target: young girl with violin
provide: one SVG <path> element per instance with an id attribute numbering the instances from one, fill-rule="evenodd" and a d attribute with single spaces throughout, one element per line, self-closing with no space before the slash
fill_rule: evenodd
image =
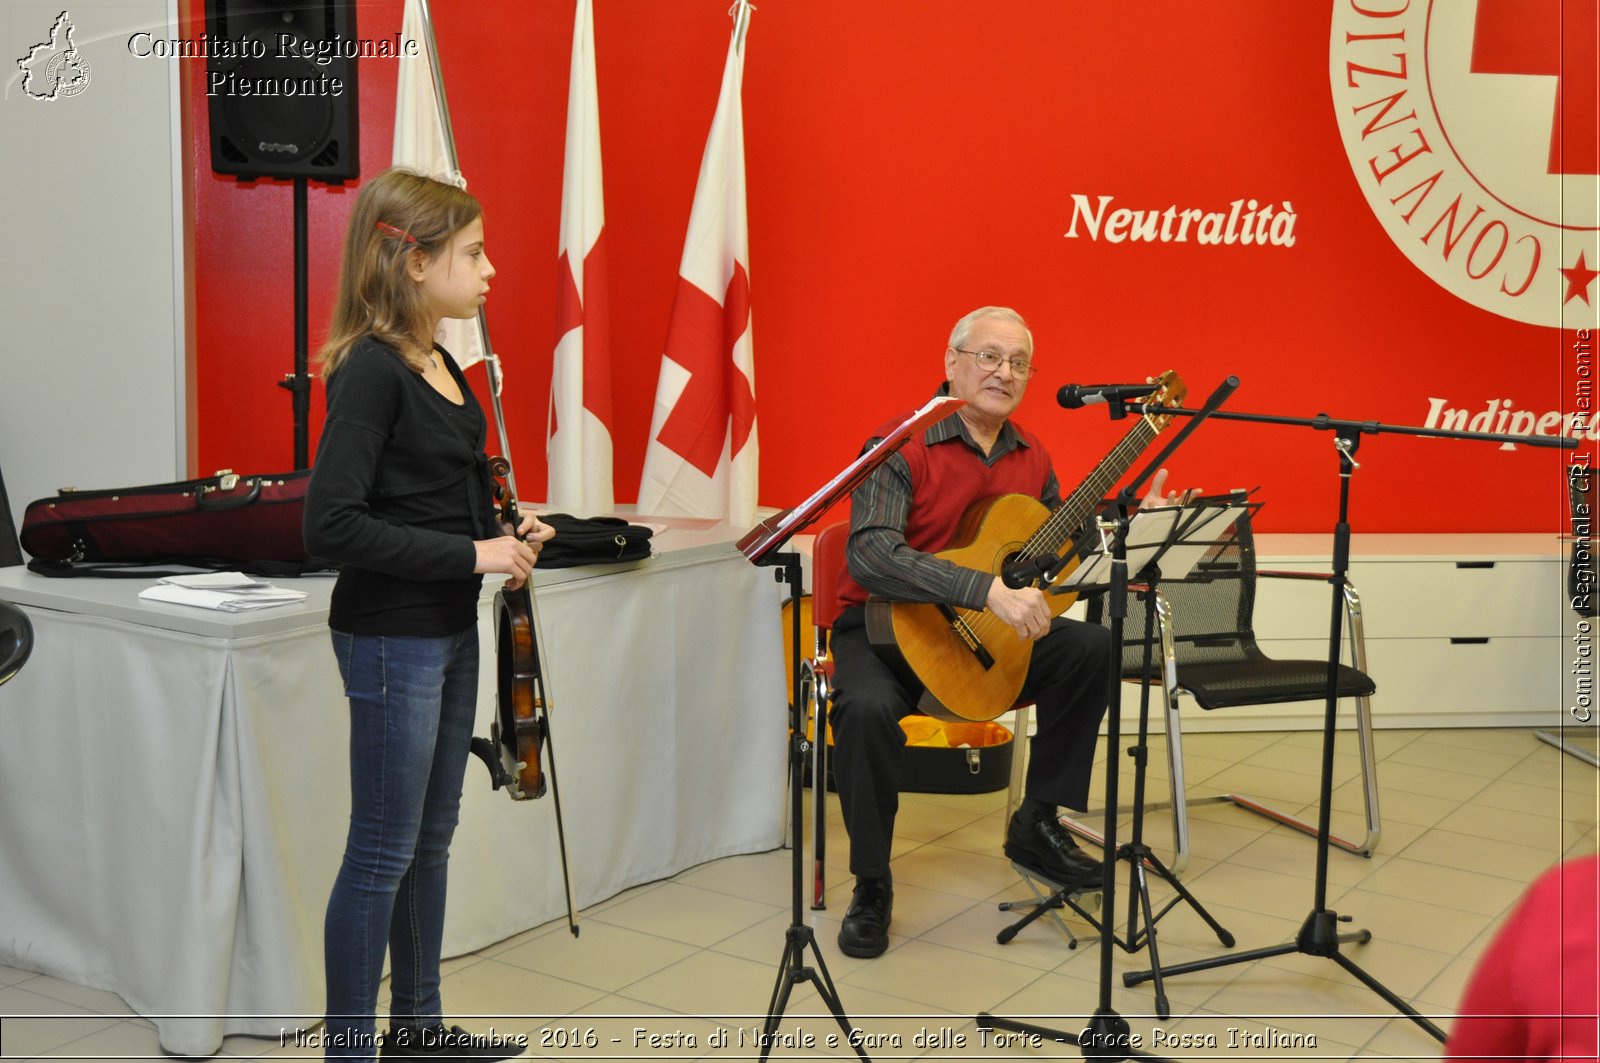
<path id="1" fill-rule="evenodd" d="M 381 1046 L 383 1059 L 507 1058 L 523 1051 L 517 1041 L 470 1033 L 442 1022 L 440 971 L 449 845 L 457 821 L 478 690 L 478 605 L 482 573 L 505 573 L 513 590 L 527 579 L 551 530 L 528 513 L 514 535 L 495 521 L 484 414 L 450 355 L 431 339 L 442 318 L 476 318 L 495 272 L 485 252 L 481 205 L 462 189 L 402 170 L 390 170 L 364 184 L 353 206 L 331 329 L 320 356 L 329 407 L 309 486 L 304 531 L 308 551 L 340 564 L 329 615 L 332 642 L 350 709 L 351 814 L 345 853 L 325 914 L 328 1058 L 374 1058 L 377 996 L 386 952 L 392 972 L 390 1026 Z"/>

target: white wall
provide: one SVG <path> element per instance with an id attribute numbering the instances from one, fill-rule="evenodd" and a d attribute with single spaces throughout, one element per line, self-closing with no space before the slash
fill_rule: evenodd
<path id="1" fill-rule="evenodd" d="M 111 487 L 179 479 L 188 467 L 182 267 L 181 167 L 177 65 L 169 60 L 133 57 L 127 39 L 139 30 L 172 37 L 176 0 L 123 0 L 91 2 L 8 0 L 0 9 L 0 213 L 6 245 L 0 264 L 0 462 L 18 528 L 25 503 L 64 486 Z M 46 39 L 64 4 L 75 27 L 73 42 L 89 66 L 83 91 L 49 100 L 29 98 L 17 63 Z"/>

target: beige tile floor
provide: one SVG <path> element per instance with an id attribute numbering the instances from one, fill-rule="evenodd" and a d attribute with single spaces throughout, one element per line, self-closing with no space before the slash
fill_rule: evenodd
<path id="1" fill-rule="evenodd" d="M 543 926 L 447 964 L 444 997 L 453 1019 L 533 1038 L 529 1056 L 562 1060 L 756 1058 L 749 1035 L 765 1018 L 791 920 L 790 853 L 784 850 L 720 860 L 624 893 L 586 911 L 582 936 L 574 941 L 561 923 Z M 1373 934 L 1370 943 L 1344 945 L 1341 954 L 1445 1027 L 1477 957 L 1525 886 L 1553 862 L 1597 850 L 1597 773 L 1522 730 L 1388 731 L 1377 734 L 1385 829 L 1373 858 L 1330 853 L 1327 905 Z M 851 887 L 836 800 L 827 818 L 829 879 L 826 911 L 803 910 L 851 1023 L 863 1033 L 871 1059 L 1080 1059 L 1076 1044 L 985 1040 L 973 1020 L 982 1011 L 1076 1034 L 1099 1003 L 1100 943 L 1090 927 L 1072 916 L 1077 948 L 1045 918 L 1000 946 L 995 935 L 1012 920 L 996 903 L 1029 895 L 999 850 L 1005 793 L 972 796 L 905 795 L 895 848 L 896 902 L 889 952 L 870 962 L 843 957 L 833 942 Z M 1112 1005 L 1147 1049 L 1177 1059 L 1435 1059 L 1440 1046 L 1330 959 L 1289 954 L 1169 978 L 1170 1020 L 1157 1019 L 1150 985 L 1123 988 L 1121 973 L 1149 967 L 1148 953 L 1114 950 Z M 1192 808 L 1193 857 L 1182 880 L 1246 951 L 1291 941 L 1314 904 L 1314 841 L 1229 804 Z M 23 970 L 0 967 L 1 1057 L 74 1060 L 161 1057 L 153 1028 L 114 996 Z M 1233 789 L 1273 800 L 1314 819 L 1319 732 L 1198 734 L 1185 740 L 1191 794 Z M 810 982 L 800 982 L 783 1012 L 774 1059 L 856 1059 L 848 1044 L 828 1045 L 841 1032 Z M 1157 923 L 1165 965 L 1228 954 L 1191 908 L 1181 904 Z M 1357 832 L 1360 794 L 1356 759 L 1340 751 L 1335 764 L 1335 831 Z M 236 1036 L 222 1047 L 230 1058 L 305 1058 L 307 1049 Z M 1159 854 L 1170 844 L 1170 819 L 1151 813 L 1146 835 Z M 1165 794 L 1164 773 L 1152 769 L 1152 799 Z M 1172 894 L 1157 884 L 1157 905 Z"/>

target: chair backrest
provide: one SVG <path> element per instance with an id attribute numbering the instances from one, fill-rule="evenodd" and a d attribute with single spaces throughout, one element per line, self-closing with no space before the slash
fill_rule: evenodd
<path id="1" fill-rule="evenodd" d="M 0 601 L 0 684 L 4 683 L 17 673 L 29 657 L 33 644 L 33 630 L 25 613 L 18 607 L 10 602 Z"/>
<path id="2" fill-rule="evenodd" d="M 1210 551 L 1196 566 L 1188 581 L 1162 581 L 1159 588 L 1172 607 L 1175 649 L 1180 659 L 1190 664 L 1243 662 L 1262 658 L 1252 626 L 1256 586 L 1256 559 L 1248 509 L 1242 509 L 1234 524 L 1218 534 Z M 1145 601 L 1130 594 L 1124 626 L 1123 675 L 1138 675 L 1145 657 Z M 1105 624 L 1103 596 L 1090 602 L 1090 620 Z M 1159 635 L 1151 634 L 1157 642 L 1152 660 L 1160 667 Z"/>
<path id="3" fill-rule="evenodd" d="M 849 531 L 849 522 L 837 522 L 823 529 L 815 539 L 812 557 L 812 615 L 816 628 L 830 631 L 841 610 L 838 591 L 840 575 L 845 568 L 845 545 Z"/>

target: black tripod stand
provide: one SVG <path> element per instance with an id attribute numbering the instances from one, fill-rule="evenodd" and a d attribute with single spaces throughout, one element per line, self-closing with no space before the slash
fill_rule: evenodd
<path id="1" fill-rule="evenodd" d="M 1153 668 L 1160 575 L 1159 558 L 1200 523 L 1201 513 L 1218 514 L 1222 506 L 1181 510 L 1172 520 L 1172 529 L 1142 563 L 1137 591 L 1144 604 L 1142 686 L 1137 737 L 1126 753 L 1134 763 L 1134 791 L 1130 842 L 1115 848 L 1115 859 L 1127 861 L 1130 869 L 1125 938 L 1111 932 L 1108 938 L 1126 953 L 1148 950 L 1153 969 L 1160 970 L 1156 924 L 1178 904 L 1187 904 L 1214 931 L 1223 947 L 1233 947 L 1235 940 L 1144 841 L 1145 796 L 1148 762 L 1148 742 L 1151 677 L 1166 672 L 1165 659 L 1161 669 Z M 1068 906 L 1098 931 L 1105 933 L 1100 917 L 1111 923 L 1115 914 L 1108 909 L 1098 918 L 1073 899 L 1074 887 L 1063 887 L 1041 900 L 1023 918 L 1002 930 L 996 939 L 1003 944 L 1030 923 L 1051 910 Z M 1170 886 L 1175 895 L 1156 912 L 1150 890 L 1151 875 Z M 1156 1014 L 1162 1019 L 1170 1018 L 1170 1008 L 1160 974 L 1155 979 Z M 1080 827 L 1080 833 L 1103 845 L 1105 840 Z M 1051 593 L 1071 592 L 1073 586 L 1060 586 Z M 1091 621 L 1102 604 L 1097 600 L 1091 608 Z M 1191 518 L 1186 525 L 1180 519 L 1186 512 Z M 1123 672 L 1120 659 L 1116 670 L 1119 679 Z"/>
<path id="2" fill-rule="evenodd" d="M 1320 806 L 1313 908 L 1292 943 L 1252 950 L 1214 959 L 1124 974 L 1124 984 L 1131 987 L 1144 981 L 1294 953 L 1329 958 L 1440 1042 L 1445 1041 L 1445 1032 L 1339 951 L 1340 944 L 1369 942 L 1373 935 L 1367 930 L 1339 933 L 1337 923 L 1351 921 L 1327 907 L 1327 880 L 1330 839 L 1332 778 L 1336 733 L 1339 667 L 1342 641 L 1343 594 L 1348 581 L 1350 543 L 1349 504 L 1351 479 L 1358 464 L 1354 459 L 1362 434 L 1385 432 L 1423 436 L 1482 440 L 1551 447 L 1576 447 L 1574 440 L 1537 436 L 1513 436 L 1381 425 L 1377 422 L 1338 421 L 1325 415 L 1304 419 L 1246 414 L 1217 414 L 1224 419 L 1292 425 L 1336 432 L 1334 442 L 1338 454 L 1340 483 L 1338 516 L 1334 531 L 1332 591 L 1328 670 L 1319 791 Z"/>
<path id="3" fill-rule="evenodd" d="M 978 1027 L 1007 1029 L 1058 1042 L 1077 1041 L 1085 1057 L 1103 1060 L 1134 1058 L 1161 1058 L 1138 1050 L 1129 1025 L 1112 1006 L 1112 945 L 1119 944 L 1112 929 L 1115 906 L 1115 862 L 1121 853 L 1117 841 L 1119 759 L 1115 752 L 1120 744 L 1121 672 L 1128 587 L 1127 540 L 1131 509 L 1141 487 L 1208 415 L 1212 415 L 1238 385 L 1238 378 L 1230 377 L 1208 399 L 1192 419 L 1118 495 L 1112 508 L 1116 521 L 1101 525 L 1102 543 L 1112 559 L 1108 605 L 1111 637 L 1108 658 L 1107 697 L 1107 756 L 1105 791 L 1105 829 L 1102 894 L 1106 914 L 1097 924 L 1101 937 L 1098 1007 L 1085 1028 L 1074 1039 L 1062 1031 L 983 1013 L 975 1016 Z M 1181 411 L 1154 404 L 1141 412 L 1156 416 Z M 1114 403 L 1113 418 L 1125 416 L 1126 410 L 1120 401 Z M 1154 930 L 1146 909 L 1147 931 Z M 1130 396 L 1141 393 L 1135 388 L 1125 391 Z"/>
<path id="4" fill-rule="evenodd" d="M 852 1028 L 817 945 L 813 928 L 805 922 L 802 910 L 803 856 L 803 772 L 808 746 L 801 676 L 797 665 L 793 681 L 788 762 L 792 853 L 792 918 L 786 933 L 784 951 L 762 1032 L 760 1060 L 766 1060 L 771 1049 L 779 1042 L 776 1031 L 795 986 L 810 981 L 862 1060 L 869 1060 L 858 1038 L 851 1037 Z M 800 556 L 792 552 L 771 553 L 759 563 L 776 565 L 775 578 L 787 584 L 792 601 L 798 603 L 803 592 Z M 801 659 L 801 628 L 800 609 L 792 610 L 791 639 L 796 663 Z M 806 951 L 810 949 L 815 958 L 815 967 L 806 964 Z"/>

